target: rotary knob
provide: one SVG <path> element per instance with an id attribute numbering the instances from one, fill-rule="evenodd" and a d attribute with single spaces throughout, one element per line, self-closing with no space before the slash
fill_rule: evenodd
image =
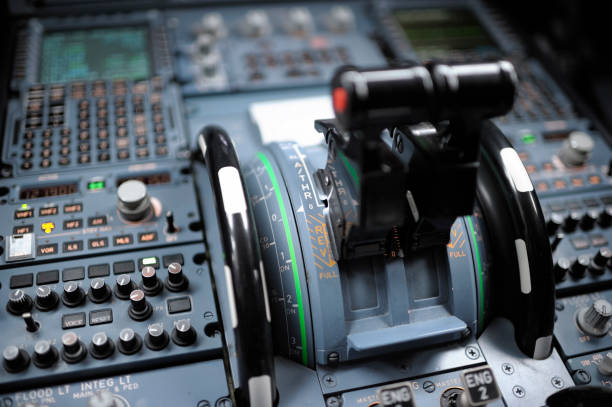
<path id="1" fill-rule="evenodd" d="M 576 278 L 583 278 L 587 269 L 590 264 L 589 256 L 585 255 L 580 255 L 573 263 L 570 270 L 571 275 Z"/>
<path id="2" fill-rule="evenodd" d="M 112 355 L 114 351 L 114 344 L 112 340 L 107 336 L 105 332 L 99 332 L 93 335 L 90 346 L 90 352 L 92 356 L 97 359 L 104 359 Z"/>
<path id="3" fill-rule="evenodd" d="M 254 37 L 259 37 L 264 36 L 270 33 L 271 29 L 271 25 L 268 16 L 265 11 L 261 10 L 250 10 L 246 15 L 244 21 L 245 32 L 247 36 Z"/>
<path id="4" fill-rule="evenodd" d="M 165 284 L 169 291 L 178 292 L 184 290 L 188 287 L 189 281 L 184 275 L 180 263 L 174 262 L 168 265 L 168 276 L 166 279 Z"/>
<path id="5" fill-rule="evenodd" d="M 76 363 L 82 360 L 86 357 L 87 351 L 85 347 L 78 337 L 76 333 L 72 332 L 68 332 L 63 335 L 61 339 L 63 347 L 62 348 L 62 358 L 68 363 Z"/>
<path id="6" fill-rule="evenodd" d="M 565 217 L 563 225 L 563 230 L 566 232 L 573 232 L 576 228 L 582 218 L 582 213 L 579 211 L 570 211 L 570 213 Z"/>
<path id="7" fill-rule="evenodd" d="M 290 33 L 297 34 L 305 34 L 311 31 L 313 27 L 313 20 L 312 16 L 310 12 L 307 8 L 303 7 L 294 7 L 289 10 L 287 27 Z"/>
<path id="8" fill-rule="evenodd" d="M 175 322 L 174 328 L 172 332 L 172 338 L 173 342 L 180 346 L 187 346 L 193 344 L 197 338 L 197 334 L 194 328 L 192 327 L 189 319 L 182 319 Z"/>
<path id="9" fill-rule="evenodd" d="M 349 31 L 353 29 L 355 25 L 355 18 L 354 14 L 351 9 L 345 6 L 335 6 L 330 10 L 329 27 L 330 31 L 337 32 L 345 32 Z"/>
<path id="10" fill-rule="evenodd" d="M 585 132 L 577 131 L 572 131 L 564 142 L 560 151 L 559 152 L 559 157 L 564 164 L 569 167 L 575 167 L 584 165 L 588 160 L 594 147 L 594 142 L 592 137 Z"/>
<path id="11" fill-rule="evenodd" d="M 20 289 L 10 292 L 6 310 L 15 315 L 20 315 L 31 310 L 33 302 L 30 296 Z"/>
<path id="12" fill-rule="evenodd" d="M 135 286 L 134 282 L 131 279 L 130 275 L 126 274 L 122 274 L 117 277 L 115 288 L 114 291 L 116 297 L 120 299 L 125 300 L 129 298 L 131 292 L 134 290 Z"/>
<path id="13" fill-rule="evenodd" d="M 612 305 L 604 299 L 597 300 L 589 307 L 584 308 L 577 313 L 577 322 L 582 331 L 589 335 L 596 336 L 602 336 L 606 335 L 610 328 L 610 324 L 609 320 L 612 316 Z"/>
<path id="14" fill-rule="evenodd" d="M 29 366 L 30 360 L 28 353 L 14 345 L 8 345 L 3 351 L 3 362 L 5 370 L 10 373 L 16 373 L 24 370 Z"/>
<path id="15" fill-rule="evenodd" d="M 591 261 L 589 268 L 590 271 L 595 274 L 603 274 L 608 263 L 612 258 L 612 251 L 607 247 L 601 247 Z"/>
<path id="16" fill-rule="evenodd" d="M 37 367 L 42 368 L 47 368 L 53 365 L 58 359 L 59 355 L 57 350 L 49 341 L 45 340 L 40 340 L 34 345 L 33 362 Z"/>
<path id="17" fill-rule="evenodd" d="M 203 16 L 201 20 L 201 24 L 202 32 L 211 35 L 216 38 L 221 38 L 225 36 L 227 32 L 223 18 L 221 14 L 217 13 L 208 13 Z"/>
<path id="18" fill-rule="evenodd" d="M 147 216 L 151 209 L 151 204 L 146 185 L 142 181 L 136 180 L 129 180 L 122 183 L 117 190 L 117 206 L 120 213 L 126 220 L 133 221 L 137 221 L 141 220 Z"/>
<path id="19" fill-rule="evenodd" d="M 59 296 L 48 286 L 44 285 L 36 287 L 36 292 L 35 305 L 38 310 L 43 311 L 48 311 L 54 309 L 57 305 L 59 301 Z"/>
<path id="20" fill-rule="evenodd" d="M 546 224 L 547 231 L 550 236 L 554 235 L 557 231 L 563 224 L 564 220 L 562 215 L 558 213 L 553 213 L 547 221 Z"/>
<path id="21" fill-rule="evenodd" d="M 612 206 L 606 206 L 605 208 L 600 214 L 598 218 L 598 223 L 601 227 L 605 228 L 609 227 L 612 223 Z"/>
<path id="22" fill-rule="evenodd" d="M 605 376 L 611 376 L 612 374 L 612 352 L 607 352 L 603 359 L 599 362 L 598 369 L 601 374 Z"/>
<path id="23" fill-rule="evenodd" d="M 129 328 L 125 328 L 120 331 L 119 337 L 118 350 L 122 353 L 128 355 L 133 354 L 137 352 L 141 349 L 142 345 L 142 341 L 139 335 L 135 333 L 133 329 Z"/>
<path id="24" fill-rule="evenodd" d="M 102 303 L 106 301 L 110 298 L 111 294 L 111 290 L 102 278 L 96 278 L 90 281 L 90 288 L 88 294 L 90 300 L 95 303 Z"/>
<path id="25" fill-rule="evenodd" d="M 82 288 L 74 281 L 71 281 L 64 284 L 62 297 L 62 301 L 66 306 L 71 307 L 75 307 L 81 304 L 84 300 L 85 294 Z"/>
<path id="26" fill-rule="evenodd" d="M 155 268 L 151 266 L 144 266 L 141 271 L 142 281 L 142 288 L 144 292 L 148 295 L 153 296 L 159 293 L 163 287 L 158 277 L 157 277 Z"/>
<path id="27" fill-rule="evenodd" d="M 555 274 L 555 279 L 557 283 L 560 282 L 565 279 L 566 274 L 569 272 L 570 268 L 570 263 L 569 259 L 563 257 L 558 259 L 553 268 L 554 276 Z"/>
<path id="28" fill-rule="evenodd" d="M 145 338 L 145 343 L 148 348 L 152 350 L 160 350 L 164 348 L 168 345 L 169 341 L 169 337 L 168 333 L 164 330 L 163 325 L 159 323 L 156 323 L 149 326 Z"/>
<path id="29" fill-rule="evenodd" d="M 145 294 L 142 290 L 138 289 L 131 292 L 130 297 L 130 301 L 131 303 L 128 312 L 129 316 L 133 319 L 137 321 L 141 321 L 146 319 L 150 317 L 153 310 L 151 305 L 146 299 Z"/>
<path id="30" fill-rule="evenodd" d="M 213 49 L 215 43 L 215 39 L 213 35 L 206 33 L 198 35 L 196 42 L 196 48 L 199 55 L 205 56 L 211 53 Z"/>
<path id="31" fill-rule="evenodd" d="M 599 215 L 599 211 L 596 209 L 588 209 L 582 217 L 580 221 L 580 225 L 581 229 L 585 230 L 589 230 L 593 229 L 594 226 L 598 219 Z"/>

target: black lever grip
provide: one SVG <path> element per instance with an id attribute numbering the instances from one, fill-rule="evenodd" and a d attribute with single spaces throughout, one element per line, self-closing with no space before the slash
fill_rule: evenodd
<path id="1" fill-rule="evenodd" d="M 231 139 L 221 127 L 207 126 L 200 131 L 198 142 L 208 168 L 214 193 L 219 224 L 222 235 L 225 264 L 225 275 L 230 305 L 232 326 L 236 337 L 236 349 L 239 373 L 240 388 L 237 393 L 241 405 L 248 405 L 252 407 L 272 407 L 276 392 L 271 327 L 271 319 L 263 267 L 257 245 L 257 238 L 253 219 L 247 203 L 247 198 L 238 160 Z"/>
<path id="2" fill-rule="evenodd" d="M 535 359 L 545 359 L 551 352 L 554 318 L 555 286 L 554 284 L 552 254 L 540 204 L 530 179 L 517 153 L 499 129 L 490 121 L 483 122 L 481 141 L 482 165 L 478 174 L 477 191 L 477 198 L 482 208 L 493 246 L 493 263 L 492 284 L 495 291 L 492 299 L 496 308 L 493 312 L 505 316 L 511 320 L 515 327 L 515 337 L 518 346 L 526 355 Z"/>

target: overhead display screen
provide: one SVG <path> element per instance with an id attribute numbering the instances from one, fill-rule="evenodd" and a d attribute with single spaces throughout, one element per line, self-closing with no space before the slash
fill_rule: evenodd
<path id="1" fill-rule="evenodd" d="M 87 30 L 58 31 L 45 33 L 42 43 L 39 82 L 44 83 L 53 83 L 80 80 L 113 79 L 144 79 L 150 76 L 150 61 L 147 26 L 137 27 L 98 28 Z"/>
<path id="2" fill-rule="evenodd" d="M 433 9 L 400 9 L 394 10 L 393 14 L 420 59 L 441 58 L 447 58 L 473 52 L 481 54 L 500 54 L 497 46 L 473 13 L 469 10 L 460 8 L 437 8 Z"/>

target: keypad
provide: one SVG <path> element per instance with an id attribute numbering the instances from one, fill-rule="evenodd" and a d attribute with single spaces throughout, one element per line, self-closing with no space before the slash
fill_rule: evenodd
<path id="1" fill-rule="evenodd" d="M 68 85 L 33 85 L 26 95 L 26 119 L 22 126 L 19 158 L 21 169 L 25 171 L 42 170 L 57 166 L 61 167 L 82 166 L 117 161 L 138 160 L 168 156 L 165 113 L 163 107 L 162 80 L 156 80 L 135 82 L 123 80 L 82 82 L 74 82 Z"/>

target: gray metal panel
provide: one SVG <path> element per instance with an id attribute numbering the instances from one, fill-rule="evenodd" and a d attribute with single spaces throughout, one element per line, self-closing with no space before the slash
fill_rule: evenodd
<path id="1" fill-rule="evenodd" d="M 514 340 L 514 329 L 510 321 L 502 318 L 497 318 L 490 322 L 478 341 L 490 367 L 492 368 L 503 396 L 508 406 L 524 406 L 529 407 L 545 405 L 546 398 L 561 389 L 573 386 L 573 382 L 562 361 L 556 349 L 546 360 L 536 360 L 526 356 L 518 348 Z"/>

